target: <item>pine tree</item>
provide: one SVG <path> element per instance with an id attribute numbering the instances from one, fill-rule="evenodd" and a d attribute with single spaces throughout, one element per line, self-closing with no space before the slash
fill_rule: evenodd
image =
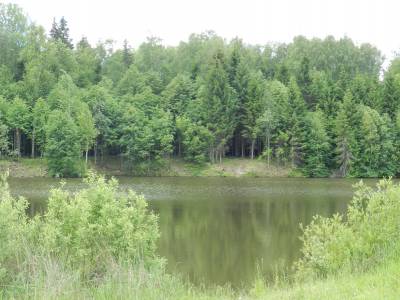
<path id="1" fill-rule="evenodd" d="M 324 121 L 326 119 L 321 111 L 315 111 L 307 114 L 305 125 L 306 140 L 305 140 L 303 148 L 304 154 L 304 164 L 302 167 L 303 172 L 309 177 L 324 177 L 328 175 L 329 171 L 326 164 L 329 148 L 329 138 L 326 132 Z"/>
<path id="2" fill-rule="evenodd" d="M 127 69 L 129 68 L 133 61 L 133 58 L 132 51 L 129 45 L 128 46 L 128 42 L 125 38 L 123 45 L 123 62 Z"/>
<path id="3" fill-rule="evenodd" d="M 348 91 L 345 96 L 343 103 L 341 103 L 340 107 L 335 123 L 335 127 L 337 150 L 336 148 L 337 158 L 337 163 L 339 168 L 339 172 L 340 176 L 345 177 L 352 172 L 352 174 L 355 174 L 355 170 L 352 170 L 352 167 L 356 158 L 357 152 L 357 141 L 354 132 L 356 129 L 353 119 L 356 113 L 356 106 L 353 100 L 352 94 Z"/>
<path id="4" fill-rule="evenodd" d="M 72 39 L 70 39 L 69 34 L 69 30 L 67 22 L 65 18 L 63 17 L 62 16 L 58 24 L 54 18 L 53 21 L 52 27 L 50 31 L 50 35 L 53 40 L 59 41 L 65 44 L 68 48 L 73 49 Z"/>
<path id="5" fill-rule="evenodd" d="M 235 117 L 237 109 L 237 99 L 233 89 L 229 84 L 227 73 L 225 69 L 225 64 L 223 52 L 218 49 L 214 55 L 210 65 L 200 92 L 200 96 L 202 108 L 202 118 L 205 125 L 214 137 L 214 142 L 210 148 L 210 159 L 212 162 L 221 161 L 223 156 L 225 155 L 225 148 L 228 140 L 232 137 L 236 122 Z"/>
<path id="6" fill-rule="evenodd" d="M 290 76 L 289 71 L 285 63 L 283 63 L 279 65 L 276 76 L 276 79 L 283 83 L 283 84 L 288 85 L 290 81 Z"/>
<path id="7" fill-rule="evenodd" d="M 245 114 L 243 118 L 243 128 L 242 133 L 243 137 L 250 139 L 251 146 L 250 153 L 251 158 L 254 158 L 255 145 L 258 138 L 263 135 L 259 129 L 259 119 L 265 112 L 264 101 L 265 103 L 265 88 L 266 84 L 261 72 L 253 73 L 255 72 L 249 74 L 249 79 L 247 88 L 247 92 L 246 101 L 244 104 L 244 110 Z M 272 132 L 268 136 L 270 140 Z"/>
<path id="8" fill-rule="evenodd" d="M 291 128 L 289 134 L 289 142 L 291 150 L 290 151 L 292 166 L 300 166 L 303 164 L 304 160 L 303 146 L 305 138 L 305 122 L 307 114 L 307 107 L 300 90 L 294 78 L 291 78 L 289 84 L 289 110 L 291 123 L 290 126 Z"/>
<path id="9" fill-rule="evenodd" d="M 243 158 L 244 154 L 245 140 L 248 136 L 245 134 L 246 114 L 246 109 L 251 101 L 257 101 L 257 99 L 253 99 L 249 97 L 249 90 L 250 72 L 246 62 L 242 61 L 237 65 L 235 76 L 232 85 L 236 93 L 237 99 L 236 122 L 236 137 L 240 137 L 240 143 L 241 155 Z M 254 158 L 254 139 L 252 139 L 251 144 L 251 157 Z"/>
<path id="10" fill-rule="evenodd" d="M 300 66 L 300 68 L 298 76 L 298 84 L 300 88 L 304 99 L 307 104 L 308 108 L 313 109 L 315 106 L 314 100 L 311 93 L 311 83 L 312 83 L 310 75 L 310 62 L 309 58 L 305 56 L 302 60 Z"/>
<path id="11" fill-rule="evenodd" d="M 397 151 L 396 124 L 391 121 L 390 117 L 385 113 L 381 118 L 379 129 L 379 139 L 380 149 L 378 161 L 378 176 L 381 177 L 396 176 L 398 171 L 399 165 L 399 157 Z"/>
<path id="12" fill-rule="evenodd" d="M 50 37 L 54 40 L 60 39 L 59 38 L 59 32 L 58 23 L 57 23 L 55 18 L 53 18 L 52 29 L 51 27 L 50 33 Z"/>
<path id="13" fill-rule="evenodd" d="M 245 130 L 245 123 L 246 113 L 245 111 L 248 100 L 249 71 L 248 64 L 243 59 L 243 45 L 241 40 L 236 39 L 232 41 L 233 48 L 228 61 L 227 71 L 230 85 L 234 90 L 237 96 L 237 105 L 236 118 L 237 122 L 234 133 L 233 142 L 233 148 L 234 155 L 243 157 L 245 154 L 246 137 Z"/>
<path id="14" fill-rule="evenodd" d="M 381 99 L 381 103 L 380 107 L 382 113 L 386 113 L 393 119 L 397 111 L 400 106 L 400 88 L 397 84 L 396 79 L 395 77 L 389 74 L 390 75 L 386 76 L 384 80 L 383 95 Z"/>

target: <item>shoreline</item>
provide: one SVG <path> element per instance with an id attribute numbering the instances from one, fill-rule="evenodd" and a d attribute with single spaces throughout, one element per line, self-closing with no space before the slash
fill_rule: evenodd
<path id="1" fill-rule="evenodd" d="M 302 174 L 300 170 L 295 169 L 285 166 L 279 166 L 273 163 L 268 167 L 266 162 L 258 159 L 242 158 L 224 158 L 222 162 L 213 164 L 209 163 L 199 164 L 185 161 L 179 158 L 166 159 L 163 166 L 146 172 L 135 172 L 135 169 L 131 170 L 123 167 L 121 170 L 121 162 L 119 157 L 110 156 L 96 164 L 91 160 L 88 161 L 87 169 L 106 176 L 153 177 L 186 177 L 250 178 L 294 178 L 339 179 L 343 177 L 338 177 L 333 175 L 325 177 L 307 177 Z M 16 160 L 10 159 L 0 159 L 0 172 L 4 174 L 8 169 L 10 178 L 51 178 L 48 173 L 46 159 L 42 158 L 24 158 Z M 357 177 L 344 177 L 350 179 L 384 179 L 379 177 L 369 177 L 365 178 Z"/>
<path id="2" fill-rule="evenodd" d="M 276 178 L 303 177 L 300 173 L 287 167 L 271 165 L 268 169 L 267 162 L 255 159 L 231 158 L 225 158 L 221 163 L 213 164 L 209 163 L 199 164 L 187 162 L 177 158 L 167 159 L 162 167 L 146 172 L 138 172 L 134 169 L 121 168 L 120 157 L 109 157 L 95 165 L 91 159 L 88 164 L 88 169 L 109 176 L 157 177 L 224 177 L 247 178 Z M 50 177 L 47 171 L 47 167 L 46 160 L 42 158 L 21 158 L 17 160 L 4 159 L 0 161 L 0 172 L 4 172 L 8 170 L 10 178 L 21 178 Z"/>

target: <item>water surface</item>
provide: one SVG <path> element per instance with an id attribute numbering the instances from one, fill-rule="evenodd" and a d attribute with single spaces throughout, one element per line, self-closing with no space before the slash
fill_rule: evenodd
<path id="1" fill-rule="evenodd" d="M 288 269 L 295 260 L 299 258 L 301 243 L 299 239 L 300 232 L 299 223 L 308 224 L 316 214 L 330 216 L 337 212 L 344 212 L 353 192 L 352 186 L 357 180 L 332 179 L 262 178 L 141 178 L 120 177 L 121 190 L 131 188 L 145 195 L 149 202 L 151 208 L 159 214 L 161 235 L 158 253 L 168 259 L 168 271 L 177 272 L 196 283 L 215 284 L 229 283 L 235 286 L 247 285 L 252 282 L 258 268 L 265 276 L 272 276 L 277 270 Z M 10 186 L 13 194 L 26 196 L 30 202 L 30 213 L 44 212 L 46 206 L 45 202 L 50 188 L 58 185 L 59 180 L 44 178 L 10 179 Z M 79 179 L 67 180 L 66 189 L 75 190 L 84 187 Z"/>

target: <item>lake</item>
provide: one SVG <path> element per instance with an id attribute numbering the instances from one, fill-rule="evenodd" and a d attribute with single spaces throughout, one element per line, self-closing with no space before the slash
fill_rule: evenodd
<path id="1" fill-rule="evenodd" d="M 121 190 L 131 189 L 144 194 L 149 201 L 150 207 L 159 214 L 161 237 L 159 243 L 159 254 L 168 260 L 167 269 L 171 272 L 179 273 L 195 283 L 214 284 L 230 284 L 235 287 L 251 284 L 258 270 L 269 278 L 279 271 L 285 270 L 290 272 L 290 266 L 299 258 L 301 243 L 299 239 L 301 233 L 299 223 L 308 224 L 316 214 L 330 216 L 337 212 L 344 212 L 352 196 L 353 190 L 352 186 L 358 180 L 338 179 L 267 178 L 187 178 L 183 177 L 145 178 L 119 177 Z M 10 187 L 13 194 L 27 197 L 30 203 L 30 214 L 34 214 L 45 210 L 48 192 L 50 188 L 58 185 L 59 180 L 46 178 L 22 179 L 10 179 Z M 80 179 L 68 179 L 65 187 L 72 191 L 83 187 Z"/>

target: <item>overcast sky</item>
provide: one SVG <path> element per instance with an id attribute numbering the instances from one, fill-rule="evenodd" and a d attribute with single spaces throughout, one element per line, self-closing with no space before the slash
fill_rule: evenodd
<path id="1" fill-rule="evenodd" d="M 400 20 L 398 16 L 400 9 L 400 1 L 392 0 L 278 0 L 146 0 L 141 1 L 133 0 L 91 1 L 79 0 L 11 0 L 6 2 L 18 3 L 28 14 L 33 21 L 44 26 L 49 31 L 53 17 L 59 18 L 64 15 L 69 23 L 71 35 L 75 42 L 85 35 L 92 43 L 110 38 L 120 42 L 126 38 L 133 47 L 137 47 L 148 36 L 159 36 L 165 45 L 177 45 L 179 41 L 186 40 L 191 33 L 198 33 L 208 30 L 213 30 L 219 35 L 229 39 L 238 36 L 248 43 L 264 44 L 268 42 L 290 42 L 295 35 L 302 35 L 309 37 L 324 37 L 330 34 L 338 38 L 346 35 L 358 43 L 369 42 L 378 47 L 386 57 L 391 57 L 394 51 L 400 50 Z"/>

